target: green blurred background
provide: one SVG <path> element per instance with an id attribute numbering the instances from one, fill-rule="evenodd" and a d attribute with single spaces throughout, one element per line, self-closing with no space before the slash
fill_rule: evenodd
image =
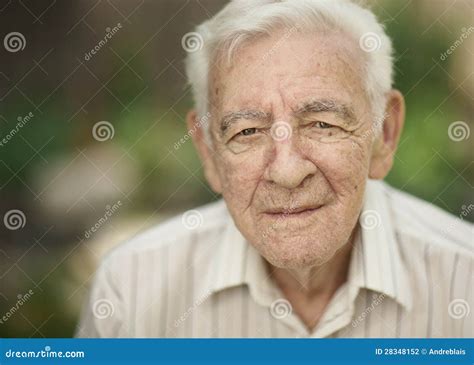
<path id="1" fill-rule="evenodd" d="M 184 118 L 192 103 L 183 68 L 184 51 L 181 44 L 182 37 L 200 22 L 216 13 L 227 2 L 210 0 L 114 1 L 4 1 L 0 9 L 0 26 L 2 39 L 11 32 L 21 32 L 26 42 L 23 50 L 12 52 L 0 47 L 0 139 L 10 134 L 20 119 L 27 122 L 0 149 L 0 217 L 15 208 L 24 213 L 27 222 L 21 229 L 11 230 L 0 224 L 0 316 L 18 307 L 0 326 L 0 337 L 67 337 L 72 336 L 80 307 L 100 257 L 114 246 L 175 213 L 219 198 L 206 186 L 199 161 L 190 141 L 177 150 L 172 146 L 186 133 Z M 394 186 L 420 197 L 465 220 L 473 221 L 473 149 L 472 126 L 474 83 L 472 66 L 474 62 L 474 3 L 469 0 L 429 0 L 377 1 L 368 2 L 384 24 L 396 47 L 396 86 L 406 95 L 407 119 L 394 167 L 387 180 Z M 92 128 L 101 120 L 113 124 L 114 137 L 101 142 L 93 138 Z M 103 216 L 105 211 L 120 201 L 121 207 L 88 238 L 86 233 Z M 119 22 L 120 27 L 100 50 L 87 60 L 85 55 Z M 456 138 L 450 138 L 449 127 L 463 121 Z M 451 55 L 442 56 L 451 47 Z"/>

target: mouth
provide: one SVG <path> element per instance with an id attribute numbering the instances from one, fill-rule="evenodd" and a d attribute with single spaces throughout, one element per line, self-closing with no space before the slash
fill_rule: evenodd
<path id="1" fill-rule="evenodd" d="M 304 206 L 292 208 L 275 208 L 269 209 L 264 212 L 265 215 L 274 218 L 278 218 L 282 219 L 291 218 L 303 218 L 311 215 L 320 209 L 323 205 L 314 205 L 312 206 Z"/>

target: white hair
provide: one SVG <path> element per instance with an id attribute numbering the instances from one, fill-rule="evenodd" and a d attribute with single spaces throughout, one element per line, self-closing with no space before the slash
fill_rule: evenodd
<path id="1" fill-rule="evenodd" d="M 283 27 L 307 31 L 340 31 L 358 43 L 365 60 L 363 67 L 366 92 L 372 107 L 374 121 L 383 119 L 386 101 L 386 93 L 391 90 L 393 81 L 392 42 L 372 12 L 349 0 L 232 0 L 217 15 L 199 25 L 194 33 L 187 33 L 194 35 L 195 48 L 189 50 L 186 60 L 186 73 L 192 89 L 196 109 L 199 119 L 209 115 L 209 78 L 211 66 L 217 59 L 218 54 L 223 55 L 230 61 L 236 49 L 246 41 L 253 40 L 256 36 L 267 35 Z M 205 125 L 206 135 L 209 128 Z"/>

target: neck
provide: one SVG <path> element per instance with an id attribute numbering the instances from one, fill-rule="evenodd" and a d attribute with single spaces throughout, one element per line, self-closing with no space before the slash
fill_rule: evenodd
<path id="1" fill-rule="evenodd" d="M 270 268 L 272 278 L 292 305 L 294 311 L 303 321 L 310 331 L 315 327 L 330 300 L 339 287 L 347 281 L 350 258 L 352 250 L 354 234 L 350 240 L 342 248 L 338 250 L 330 260 L 321 265 L 308 268 L 294 269 L 288 269 L 273 267 Z"/>

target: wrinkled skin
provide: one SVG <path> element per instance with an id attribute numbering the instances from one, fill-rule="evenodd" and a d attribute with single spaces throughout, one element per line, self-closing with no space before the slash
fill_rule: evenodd
<path id="1" fill-rule="evenodd" d="M 246 239 L 275 267 L 291 270 L 303 270 L 324 265 L 343 247 L 349 242 L 360 214 L 367 178 L 381 179 L 390 171 L 403 122 L 404 107 L 402 94 L 394 90 L 387 94 L 387 111 L 383 130 L 377 138 L 373 128 L 374 114 L 364 89 L 363 54 L 356 42 L 341 34 L 313 34 L 294 32 L 289 35 L 282 29 L 272 35 L 255 39 L 239 48 L 231 65 L 219 61 L 212 70 L 210 83 L 211 117 L 211 145 L 206 143 L 202 130 L 193 137 L 203 162 L 206 176 L 214 191 L 221 193 L 237 226 Z M 344 106 L 349 113 L 332 110 L 320 111 L 301 107 L 315 101 L 322 101 L 326 105 Z M 221 119 L 239 111 L 241 116 L 222 129 Z M 188 123 L 191 129 L 197 122 L 196 113 L 189 112 Z"/>

